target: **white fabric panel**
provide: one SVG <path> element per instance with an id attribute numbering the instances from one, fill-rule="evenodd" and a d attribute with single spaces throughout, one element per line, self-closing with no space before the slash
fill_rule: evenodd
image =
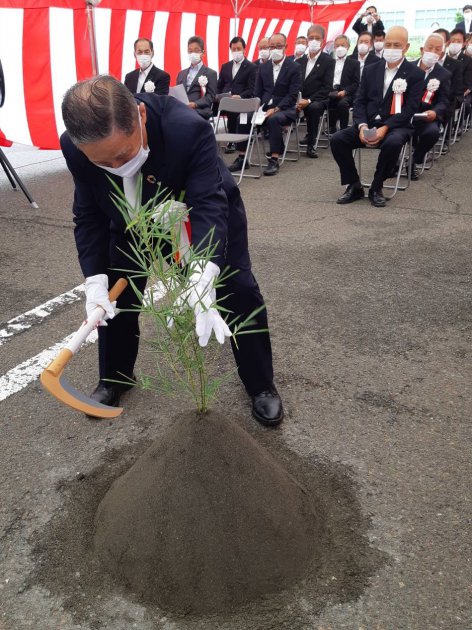
<path id="1" fill-rule="evenodd" d="M 0 57 L 3 69 L 5 82 L 5 104 L 0 110 L 0 127 L 7 138 L 13 139 L 17 142 L 28 145 L 32 144 L 27 121 L 22 78 L 23 72 L 23 53 L 22 49 L 23 37 L 23 9 L 1 9 L 0 14 Z"/>
<path id="2" fill-rule="evenodd" d="M 109 70 L 109 55 L 110 39 L 111 19 L 112 11 L 113 10 L 99 7 L 94 10 L 95 18 L 96 44 L 97 52 L 98 70 L 100 74 L 108 74 Z"/>
<path id="3" fill-rule="evenodd" d="M 249 43 L 248 40 L 250 35 L 250 31 L 252 26 L 253 20 L 254 19 L 250 18 L 244 20 L 244 24 L 241 37 L 246 41 L 246 45 L 247 47 Z"/>
<path id="4" fill-rule="evenodd" d="M 275 31 L 276 28 L 279 22 L 278 18 L 273 18 L 275 19 L 272 19 L 266 31 L 264 36 L 267 37 L 271 37 Z"/>
<path id="5" fill-rule="evenodd" d="M 327 41 L 332 42 L 339 35 L 343 34 L 344 32 L 345 20 L 341 20 L 339 21 L 335 21 L 329 22 L 327 34 Z"/>
<path id="6" fill-rule="evenodd" d="M 281 29 L 279 30 L 283 33 L 284 33 L 287 37 L 292 27 L 294 20 L 285 20 L 283 23 Z"/>
<path id="7" fill-rule="evenodd" d="M 220 67 L 219 56 L 219 48 L 218 44 L 220 17 L 218 16 L 208 16 L 207 21 L 206 40 L 207 54 L 208 66 L 213 69 L 219 72 Z M 221 63 L 225 61 L 224 59 Z"/>
<path id="8" fill-rule="evenodd" d="M 182 13 L 181 20 L 180 47 L 181 69 L 189 67 L 188 54 L 188 47 L 187 42 L 190 37 L 196 35 L 195 31 L 196 23 L 196 14 L 192 13 Z"/>
<path id="9" fill-rule="evenodd" d="M 65 131 L 65 126 L 62 119 L 61 106 L 64 94 L 70 86 L 76 83 L 77 79 L 75 63 L 75 49 L 73 11 L 68 9 L 56 8 L 50 7 L 49 12 L 50 50 L 51 64 L 52 90 L 57 131 L 59 136 Z"/>
<path id="10" fill-rule="evenodd" d="M 267 19 L 263 18 L 260 18 L 255 28 L 253 38 L 249 45 L 249 50 L 248 57 L 251 61 L 254 56 L 254 52 L 256 49 L 258 41 L 262 40 L 261 32 Z M 257 60 L 257 55 L 256 58 Z"/>
<path id="11" fill-rule="evenodd" d="M 169 12 L 163 12 L 157 11 L 155 16 L 151 40 L 153 41 L 155 55 L 153 60 L 154 64 L 160 68 L 164 68 L 165 58 L 165 40 L 167 27 L 169 16 Z"/>
<path id="12" fill-rule="evenodd" d="M 140 25 L 141 21 L 142 11 L 128 10 L 126 13 L 126 18 L 124 34 L 123 47 L 122 63 L 121 80 L 124 81 L 125 75 L 135 69 L 136 65 L 136 61 L 134 55 L 134 49 L 133 45 L 139 34 Z"/>
<path id="13" fill-rule="evenodd" d="M 304 21 L 300 23 L 299 32 L 298 30 L 297 36 L 301 35 L 306 36 L 307 36 L 307 31 L 311 24 L 309 21 Z"/>

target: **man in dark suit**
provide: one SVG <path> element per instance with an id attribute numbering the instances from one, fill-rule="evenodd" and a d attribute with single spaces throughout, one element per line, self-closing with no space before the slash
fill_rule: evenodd
<path id="1" fill-rule="evenodd" d="M 269 42 L 269 38 L 265 37 L 260 40 L 257 45 L 258 49 L 258 58 L 255 62 L 256 66 L 267 63 L 270 57 Z"/>
<path id="2" fill-rule="evenodd" d="M 307 136 L 302 142 L 307 144 L 306 155 L 311 158 L 317 158 L 318 156 L 314 146 L 320 119 L 329 103 L 329 95 L 333 88 L 335 61 L 322 51 L 325 44 L 325 29 L 320 25 L 310 25 L 307 35 L 308 39 L 308 55 L 297 61 L 301 68 L 302 86 L 302 96 L 297 105 L 297 110 L 304 113 L 307 124 Z"/>
<path id="3" fill-rule="evenodd" d="M 385 36 L 386 35 L 384 31 L 378 31 L 374 36 L 374 52 L 377 57 L 382 58 L 383 56 L 383 50 L 384 46 Z"/>
<path id="4" fill-rule="evenodd" d="M 463 14 L 464 20 L 457 23 L 455 28 L 462 30 L 465 34 L 472 33 L 472 5 L 468 4 L 463 7 Z"/>
<path id="5" fill-rule="evenodd" d="M 100 403 L 117 405 L 124 386 L 109 381 L 132 379 L 139 341 L 138 312 L 125 312 L 136 304 L 137 297 L 129 285 L 116 304 L 123 310 L 116 319 L 106 291 L 123 272 L 116 269 L 128 269 L 141 296 L 147 280 L 134 272 L 139 269 L 127 256 L 131 252 L 131 238 L 121 214 L 115 206 L 111 197 L 113 190 L 109 177 L 122 189 L 133 206 L 136 202 L 136 183 L 142 174 L 142 204 L 146 203 L 156 195 L 160 187 L 177 198 L 184 194 L 183 200 L 190 210 L 191 240 L 195 256 L 209 242 L 216 248 L 211 262 L 202 261 L 202 270 L 195 266 L 192 275 L 193 286 L 204 284 L 208 293 L 213 287 L 219 271 L 227 267 L 237 272 L 225 280 L 223 287 L 216 289 L 216 300 L 235 317 L 241 315 L 243 319 L 264 303 L 252 271 L 248 250 L 246 214 L 239 190 L 219 156 L 212 127 L 177 100 L 170 97 L 143 94 L 133 97 L 120 82 L 109 76 L 100 76 L 75 84 L 65 95 L 62 108 L 66 131 L 61 138 L 61 147 L 75 184 L 74 204 L 75 238 L 81 267 L 85 277 L 87 312 L 99 303 L 112 318 L 106 327 L 99 327 L 99 356 L 100 382 L 92 397 Z M 232 345 L 240 377 L 253 401 L 253 415 L 263 424 L 276 426 L 283 418 L 282 404 L 273 383 L 272 360 L 266 313 L 264 309 L 255 315 L 252 327 L 258 333 L 238 336 L 238 346 Z M 212 332 L 224 332 L 220 344 L 229 331 L 219 312 L 214 307 L 214 302 L 194 313 L 203 316 L 205 331 L 197 330 L 200 344 L 205 345 Z"/>
<path id="6" fill-rule="evenodd" d="M 202 38 L 198 36 L 191 36 L 188 41 L 188 51 L 190 67 L 182 70 L 178 73 L 176 84 L 181 84 L 185 87 L 189 101 L 188 106 L 207 120 L 211 117 L 213 103 L 216 95 L 217 85 L 217 73 L 203 64 L 202 59 L 204 52 L 204 42 Z"/>
<path id="7" fill-rule="evenodd" d="M 232 61 L 224 63 L 221 67 L 217 85 L 217 93 L 218 95 L 231 93 L 231 98 L 252 98 L 254 91 L 255 80 L 257 69 L 256 65 L 245 58 L 246 43 L 242 37 L 235 37 L 230 41 L 230 46 Z M 237 128 L 238 115 L 233 113 L 228 113 L 228 133 L 236 133 Z M 225 153 L 234 153 L 235 149 L 235 145 L 231 142 L 226 148 Z"/>
<path id="8" fill-rule="evenodd" d="M 308 39 L 304 36 L 300 36 L 296 38 L 294 54 L 287 56 L 287 59 L 294 61 L 302 57 L 306 54 L 308 43 Z"/>
<path id="9" fill-rule="evenodd" d="M 449 55 L 451 58 L 460 62 L 462 67 L 462 80 L 464 92 L 464 95 L 472 90 L 472 58 L 465 54 L 465 49 L 466 41 L 464 32 L 460 29 L 453 29 L 450 34 Z"/>
<path id="10" fill-rule="evenodd" d="M 276 33 L 270 37 L 269 46 L 271 53 L 271 59 L 269 63 L 261 64 L 257 73 L 254 96 L 258 97 L 265 112 L 265 124 L 268 128 L 270 149 L 271 156 L 268 161 L 268 165 L 264 170 L 264 175 L 271 176 L 277 174 L 279 169 L 278 158 L 283 151 L 283 128 L 296 120 L 296 104 L 301 85 L 300 67 L 297 62 L 290 61 L 286 57 L 286 36 L 281 33 Z"/>
<path id="11" fill-rule="evenodd" d="M 353 54 L 349 55 L 349 59 L 356 59 L 360 65 L 360 74 L 361 78 L 365 66 L 368 66 L 381 60 L 375 53 L 373 49 L 374 38 L 369 32 L 364 32 L 359 35 L 357 42 L 356 50 Z"/>
<path id="12" fill-rule="evenodd" d="M 403 27 L 397 26 L 388 30 L 386 37 L 384 51 L 384 59 L 365 68 L 358 93 L 354 103 L 353 117 L 354 125 L 338 132 L 331 138 L 331 151 L 340 169 L 341 183 L 347 186 L 345 193 L 336 201 L 341 204 L 350 203 L 364 197 L 364 192 L 354 161 L 353 150 L 363 147 L 379 147 L 380 151 L 374 176 L 369 193 L 371 204 L 377 207 L 385 207 L 386 200 L 382 193 L 383 182 L 395 167 L 402 148 L 411 136 L 413 130 L 410 120 L 418 110 L 422 94 L 424 74 L 417 66 L 407 61 L 404 57 L 409 47 L 407 30 Z M 396 97 L 393 91 L 395 81 L 399 82 L 395 87 L 404 91 Z"/>
<path id="13" fill-rule="evenodd" d="M 340 129 L 344 129 L 348 126 L 349 118 L 349 110 L 352 105 L 360 83 L 360 65 L 358 61 L 346 56 L 350 45 L 349 39 L 345 35 L 341 35 L 336 38 L 334 43 L 335 65 L 333 84 L 332 90 L 330 93 L 329 108 L 330 134 L 336 133 L 336 122 L 338 118 L 340 122 Z"/>
<path id="14" fill-rule="evenodd" d="M 366 31 L 373 35 L 374 35 L 380 31 L 384 31 L 384 26 L 377 12 L 376 7 L 370 5 L 365 11 L 354 23 L 352 27 L 355 32 L 359 34 Z"/>
<path id="15" fill-rule="evenodd" d="M 149 92 L 153 92 L 157 94 L 167 95 L 169 93 L 170 75 L 166 72 L 156 67 L 152 62 L 154 51 L 153 42 L 145 38 L 138 38 L 134 44 L 134 53 L 136 60 L 140 67 L 132 71 L 125 76 L 125 85 L 132 93 Z"/>
<path id="16" fill-rule="evenodd" d="M 450 101 L 451 105 L 450 110 L 450 115 L 452 116 L 456 107 L 462 103 L 464 91 L 462 71 L 462 66 L 460 62 L 449 55 L 445 54 L 450 42 L 450 33 L 446 29 L 440 28 L 433 32 L 439 34 L 443 37 L 444 47 L 441 57 L 438 63 L 451 73 L 452 77 L 451 82 L 451 92 Z"/>
<path id="17" fill-rule="evenodd" d="M 416 62 L 418 66 L 425 74 L 423 85 L 423 94 L 419 110 L 413 121 L 414 131 L 413 137 L 414 149 L 411 179 L 415 181 L 419 178 L 418 169 L 422 166 L 425 156 L 434 146 L 440 136 L 440 124 L 447 120 L 450 100 L 451 82 L 451 74 L 438 64 L 443 50 L 443 40 L 441 34 L 433 33 L 426 40 L 421 50 L 422 56 L 420 60 Z"/>

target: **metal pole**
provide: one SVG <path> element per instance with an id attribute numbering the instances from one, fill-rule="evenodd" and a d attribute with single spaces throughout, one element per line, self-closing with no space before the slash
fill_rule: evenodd
<path id="1" fill-rule="evenodd" d="M 88 2 L 86 4 L 87 25 L 89 40 L 91 58 L 92 66 L 92 75 L 95 76 L 99 73 L 98 68 L 98 63 L 96 43 L 95 29 L 94 12 L 94 5 Z"/>

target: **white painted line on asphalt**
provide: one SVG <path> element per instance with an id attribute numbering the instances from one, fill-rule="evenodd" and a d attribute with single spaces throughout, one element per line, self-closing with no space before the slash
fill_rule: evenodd
<path id="1" fill-rule="evenodd" d="M 8 321 L 0 331 L 0 346 L 11 340 L 14 336 L 27 330 L 42 320 L 50 315 L 58 308 L 80 300 L 83 296 L 85 290 L 83 283 L 70 290 Z"/>

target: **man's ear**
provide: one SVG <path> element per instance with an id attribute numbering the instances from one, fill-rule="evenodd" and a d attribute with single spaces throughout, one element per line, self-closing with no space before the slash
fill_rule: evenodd
<path id="1" fill-rule="evenodd" d="M 142 126 L 144 126 L 146 124 L 147 118 L 147 113 L 146 109 L 145 104 L 141 102 L 138 106 L 139 114 L 139 115 L 141 119 Z"/>
<path id="2" fill-rule="evenodd" d="M 410 47 L 410 43 L 408 42 L 405 49 L 404 50 L 405 55 L 406 53 L 409 49 Z"/>

